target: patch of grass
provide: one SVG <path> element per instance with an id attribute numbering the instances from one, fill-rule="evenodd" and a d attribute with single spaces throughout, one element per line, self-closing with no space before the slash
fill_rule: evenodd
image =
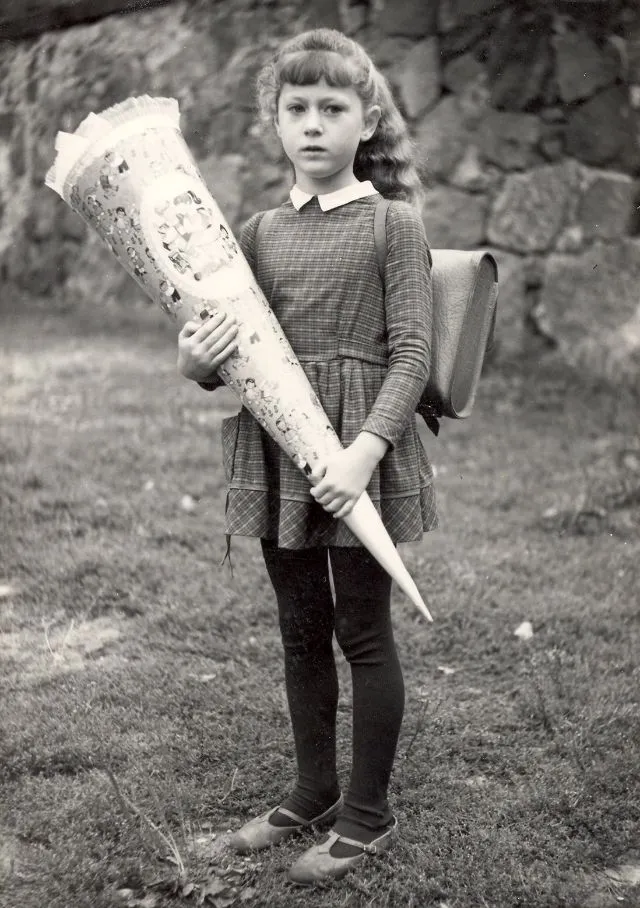
<path id="1" fill-rule="evenodd" d="M 144 308 L 122 321 L 118 311 L 46 314 L 38 310 L 8 319 L 1 356 L 0 490 L 2 505 L 0 628 L 3 692 L 0 708 L 0 871 L 2 908 L 105 908 L 124 904 L 194 905 L 208 880 L 211 903 L 293 906 L 353 906 L 607 908 L 619 893 L 599 873 L 631 859 L 640 845 L 640 750 L 638 564 L 640 534 L 635 499 L 605 495 L 607 482 L 635 482 L 633 457 L 620 464 L 619 452 L 638 449 L 637 403 L 621 392 L 582 383 L 555 360 L 523 363 L 486 375 L 472 420 L 445 424 L 438 440 L 424 434 L 437 474 L 442 529 L 402 552 L 436 619 L 429 628 L 397 592 L 393 612 L 408 701 L 391 791 L 402 834 L 394 851 L 341 882 L 307 892 L 286 884 L 286 868 L 311 838 L 310 834 L 240 864 L 223 846 L 227 831 L 282 798 L 295 774 L 274 601 L 255 540 L 233 540 L 234 575 L 219 564 L 225 552 L 219 423 L 235 404 L 224 392 L 211 397 L 175 375 L 173 329 Z M 338 722 L 341 779 L 347 784 L 350 757 L 350 687 L 347 666 L 338 652 L 341 693 Z M 177 845 L 191 891 L 151 885 L 180 876 L 147 820 Z M 606 518 L 587 524 L 575 519 L 592 507 L 589 496 L 607 504 Z M 534 638 L 520 641 L 512 632 L 525 619 L 533 624 Z"/>

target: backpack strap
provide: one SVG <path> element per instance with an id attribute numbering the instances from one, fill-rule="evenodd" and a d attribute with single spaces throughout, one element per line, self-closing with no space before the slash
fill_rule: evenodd
<path id="1" fill-rule="evenodd" d="M 278 208 L 274 208 L 264 211 L 257 225 L 255 240 L 255 247 L 256 257 L 260 247 L 260 243 L 271 223 Z"/>
<path id="2" fill-rule="evenodd" d="M 387 214 L 390 204 L 390 200 L 382 197 L 375 208 L 374 217 L 374 239 L 377 263 L 383 285 L 384 286 L 385 267 L 386 263 L 388 248 L 387 243 L 386 222 Z"/>

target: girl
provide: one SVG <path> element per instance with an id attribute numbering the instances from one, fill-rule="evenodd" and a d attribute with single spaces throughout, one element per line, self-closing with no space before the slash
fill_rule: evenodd
<path id="1" fill-rule="evenodd" d="M 320 822 L 334 823 L 329 835 L 308 850 L 290 869 L 290 878 L 303 884 L 343 876 L 353 865 L 390 847 L 397 825 L 386 798 L 404 707 L 404 686 L 390 619 L 390 578 L 341 522 L 366 488 L 377 505 L 394 542 L 415 541 L 437 524 L 431 469 L 419 439 L 414 412 L 428 377 L 431 329 L 430 255 L 419 210 L 421 192 L 407 131 L 385 81 L 361 47 L 337 31 L 318 28 L 285 43 L 258 76 L 258 93 L 262 116 L 273 123 L 296 176 L 289 200 L 279 207 L 258 243 L 259 212 L 244 226 L 240 245 L 345 448 L 315 468 L 310 483 L 245 409 L 223 424 L 223 449 L 229 487 L 226 514 L 227 532 L 259 537 L 278 606 L 285 661 L 285 681 L 296 750 L 297 782 L 284 801 L 239 829 L 230 842 L 239 852 L 261 849 Z M 183 375 L 211 389 L 222 384 L 213 373 L 235 351 L 233 320 L 217 316 L 202 324 L 188 322 L 179 336 L 178 366 Z M 343 801 L 336 772 L 336 720 L 338 685 L 332 645 L 333 632 L 351 668 L 353 687 L 353 756 L 350 782 Z M 388 253 L 384 275 L 379 275 L 374 244 L 374 212 L 382 194 L 392 200 L 387 217 Z"/>

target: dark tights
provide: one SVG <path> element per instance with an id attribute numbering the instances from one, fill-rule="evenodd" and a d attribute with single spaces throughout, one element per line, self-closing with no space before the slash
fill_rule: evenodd
<path id="1" fill-rule="evenodd" d="M 336 769 L 336 715 L 338 699 L 338 682 L 332 646 L 333 632 L 350 666 L 353 690 L 353 745 L 352 770 L 343 813 L 334 827 L 339 833 L 360 839 L 376 837 L 365 831 L 378 830 L 393 819 L 386 796 L 404 710 L 404 684 L 393 636 L 390 614 L 390 577 L 365 549 L 352 547 L 322 547 L 300 550 L 284 550 L 264 540 L 262 544 L 266 566 L 276 594 L 284 650 L 285 680 L 296 750 L 298 778 L 294 791 L 283 805 L 309 820 L 331 806 L 340 794 Z M 335 593 L 335 607 L 330 587 L 328 558 L 331 563 Z"/>

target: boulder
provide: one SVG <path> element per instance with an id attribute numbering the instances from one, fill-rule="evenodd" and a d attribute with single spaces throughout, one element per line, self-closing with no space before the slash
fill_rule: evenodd
<path id="1" fill-rule="evenodd" d="M 636 206 L 640 190 L 636 181 L 624 174 L 603 173 L 594 179 L 582 195 L 577 212 L 577 221 L 586 239 L 618 240 L 628 235 L 631 231 L 636 213 Z"/>
<path id="2" fill-rule="evenodd" d="M 627 78 L 631 85 L 640 85 L 640 17 L 628 30 L 626 37 L 627 69 Z"/>
<path id="3" fill-rule="evenodd" d="M 552 40 L 556 58 L 555 71 L 560 97 L 564 103 L 568 104 L 592 96 L 600 89 L 613 83 L 617 78 L 620 68 L 620 62 L 617 50 L 611 43 L 600 49 L 584 28 L 577 27 L 573 29 L 567 28 L 554 34 Z"/>
<path id="4" fill-rule="evenodd" d="M 485 160 L 506 170 L 522 170 L 538 162 L 536 147 L 539 140 L 541 128 L 539 119 L 536 115 L 489 110 L 481 123 L 478 133 L 478 143 L 481 154 Z"/>
<path id="5" fill-rule="evenodd" d="M 438 4 L 437 0 L 402 0 L 401 4 L 394 0 L 384 0 L 384 3 L 378 14 L 378 27 L 388 35 L 399 35 L 414 38 L 421 38 L 433 35 L 437 33 Z"/>
<path id="6" fill-rule="evenodd" d="M 418 147 L 421 168 L 429 179 L 443 179 L 451 174 L 463 156 L 470 140 L 470 131 L 458 99 L 452 95 L 447 95 L 433 109 L 424 116 L 416 131 L 416 143 Z"/>
<path id="7" fill-rule="evenodd" d="M 474 53 L 465 53 L 452 59 L 444 66 L 442 80 L 444 87 L 454 93 L 458 93 L 465 89 L 468 85 L 485 78 L 485 69 L 484 64 L 477 59 Z"/>
<path id="8" fill-rule="evenodd" d="M 587 338 L 597 338 L 607 332 L 617 331 L 624 323 L 635 317 L 638 309 L 638 287 L 640 283 L 640 241 L 631 238 L 615 243 L 597 242 L 578 255 L 553 254 L 548 257 L 545 267 L 545 278 L 540 297 L 554 323 L 556 333 L 563 347 L 570 350 Z"/>
<path id="9" fill-rule="evenodd" d="M 501 4 L 498 0 L 440 0 L 438 18 L 438 31 L 445 33 L 451 31 L 463 25 L 467 20 L 481 16 L 492 11 Z"/>
<path id="10" fill-rule="evenodd" d="M 471 49 L 481 51 L 490 41 L 499 14 L 467 19 L 459 27 L 439 35 L 441 53 L 444 60 L 448 60 Z"/>
<path id="11" fill-rule="evenodd" d="M 243 174 L 245 167 L 245 160 L 242 155 L 234 154 L 228 154 L 222 156 L 212 155 L 198 162 L 198 166 L 204 181 L 210 192 L 217 202 L 226 219 L 235 225 L 238 221 L 243 201 Z"/>
<path id="12" fill-rule="evenodd" d="M 140 6 L 138 0 L 29 0 L 29 3 L 17 4 L 7 3 L 0 12 L 0 40 L 15 40 L 33 37 L 53 29 L 67 28 L 99 19 L 109 15 L 139 10 Z M 167 4 L 170 0 L 144 0 L 146 8 Z"/>
<path id="13" fill-rule="evenodd" d="M 370 50 L 375 63 L 380 68 L 385 69 L 390 67 L 395 69 L 410 51 L 413 47 L 415 42 L 406 37 L 396 36 L 384 36 L 373 44 Z"/>
<path id="14" fill-rule="evenodd" d="M 435 105 L 440 95 L 440 62 L 437 38 L 428 38 L 414 44 L 395 71 L 392 81 L 397 85 L 401 104 L 407 116 L 412 119 L 418 118 Z"/>
<path id="15" fill-rule="evenodd" d="M 501 25 L 490 44 L 487 64 L 491 88 L 491 102 L 494 108 L 515 111 L 525 111 L 538 106 L 552 103 L 549 88 L 553 71 L 553 56 L 550 38 L 551 25 L 549 13 L 543 9 L 522 12 L 514 7 L 507 12 Z"/>
<path id="16" fill-rule="evenodd" d="M 470 249 L 481 245 L 485 240 L 485 236 L 488 202 L 484 196 L 475 195 L 444 185 L 439 185 L 427 192 L 423 210 L 423 218 L 430 245 L 435 248 Z"/>
<path id="17" fill-rule="evenodd" d="M 520 356 L 524 348 L 524 328 L 527 306 L 525 275 L 525 258 L 519 255 L 508 253 L 504 249 L 486 249 L 493 254 L 498 266 L 499 291 L 492 361 L 499 362 Z"/>
<path id="18" fill-rule="evenodd" d="M 640 167 L 640 147 L 637 140 L 636 131 L 638 127 L 637 112 L 631 110 L 628 93 L 624 86 L 612 86 L 603 90 L 574 109 L 569 115 L 565 136 L 567 153 L 592 166 L 601 166 L 616 163 L 624 164 L 624 169 L 635 171 Z"/>
<path id="19" fill-rule="evenodd" d="M 565 142 L 565 124 L 562 122 L 546 122 L 540 119 L 540 137 L 537 146 L 540 153 L 547 161 L 558 161 L 564 156 Z"/>
<path id="20" fill-rule="evenodd" d="M 502 174 L 500 170 L 485 163 L 482 159 L 478 147 L 474 144 L 469 144 L 466 149 L 461 159 L 449 177 L 449 184 L 472 193 L 483 192 L 493 189 L 499 184 Z"/>
<path id="21" fill-rule="evenodd" d="M 344 26 L 340 0 L 314 0 L 314 2 L 306 5 L 303 16 L 302 28 L 309 29 L 320 27 L 333 28 L 342 30 Z"/>
<path id="22" fill-rule="evenodd" d="M 525 173 L 508 175 L 501 191 L 495 200 L 488 227 L 489 242 L 513 251 L 527 253 L 544 252 L 551 249 L 556 238 L 564 226 L 574 196 L 580 184 L 580 168 L 573 162 L 568 161 L 561 164 L 539 167 Z"/>

